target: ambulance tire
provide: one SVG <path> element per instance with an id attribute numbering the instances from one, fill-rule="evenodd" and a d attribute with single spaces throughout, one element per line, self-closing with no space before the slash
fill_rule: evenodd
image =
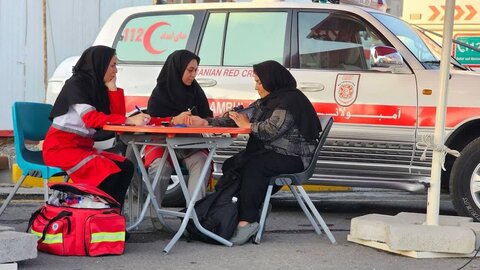
<path id="1" fill-rule="evenodd" d="M 171 181 L 168 187 L 163 201 L 161 206 L 166 207 L 185 207 L 185 201 L 178 178 L 176 178 L 176 175 L 172 175 Z M 161 223 L 156 216 L 156 211 L 154 207 L 150 204 L 150 215 L 152 224 L 154 228 L 158 231 L 163 231 L 164 227 Z M 188 182 L 188 175 L 184 175 L 184 179 Z"/>
<path id="2" fill-rule="evenodd" d="M 478 182 L 480 175 L 480 138 L 477 138 L 468 144 L 461 152 L 461 156 L 455 159 L 450 176 L 450 193 L 452 202 L 455 209 L 459 215 L 473 217 L 475 221 L 480 221 L 480 192 L 477 188 L 476 192 L 471 188 L 474 186 L 478 186 L 480 183 Z"/>
<path id="3" fill-rule="evenodd" d="M 186 205 L 184 197 L 179 182 L 177 177 L 176 179 L 176 175 L 172 175 L 172 179 L 168 187 L 166 192 L 165 197 L 162 203 L 162 206 L 169 207 L 185 207 Z M 184 175 L 184 178 L 188 186 L 188 175 Z"/>

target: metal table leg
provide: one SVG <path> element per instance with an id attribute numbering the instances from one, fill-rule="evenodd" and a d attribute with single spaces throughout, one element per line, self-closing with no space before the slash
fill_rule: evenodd
<path id="1" fill-rule="evenodd" d="M 147 189 L 148 193 L 143 206 L 140 214 L 136 221 L 127 228 L 127 232 L 136 227 L 142 222 L 151 203 L 156 210 L 157 216 L 159 220 L 167 231 L 173 232 L 173 230 L 168 226 L 160 213 L 160 208 L 157 200 L 154 193 L 154 189 L 159 181 L 159 176 L 162 169 L 168 157 L 168 153 L 165 153 L 162 157 L 159 168 L 159 171 L 157 171 L 156 176 L 152 184 L 147 172 L 144 166 L 142 166 L 143 162 L 142 162 L 140 153 L 137 146 L 134 142 L 130 142 L 133 151 L 135 155 L 136 160 L 142 175 L 142 179 Z"/>
<path id="2" fill-rule="evenodd" d="M 193 220 L 195 225 L 201 232 L 215 240 L 227 246 L 232 246 L 233 244 L 229 241 L 205 229 L 200 223 L 196 214 L 194 210 L 195 203 L 203 181 L 199 181 L 193 193 L 191 199 L 181 171 L 180 166 L 176 158 L 172 158 L 173 164 L 179 178 L 183 193 L 187 201 L 188 206 L 182 222 L 180 227 L 177 232 L 164 249 L 163 251 L 166 255 L 168 253 L 183 234 L 191 217 Z M 207 173 L 215 151 L 217 146 L 214 143 L 210 150 L 203 168 L 200 175 L 200 179 L 204 179 Z M 176 157 L 174 149 L 167 140 L 167 148 L 169 152 L 172 157 Z"/>

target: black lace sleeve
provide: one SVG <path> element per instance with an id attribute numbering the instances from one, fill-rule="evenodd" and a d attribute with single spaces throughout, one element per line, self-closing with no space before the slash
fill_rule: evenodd
<path id="1" fill-rule="evenodd" d="M 208 123 L 212 126 L 229 127 L 237 127 L 236 123 L 231 119 L 228 117 L 216 117 L 214 118 L 207 118 Z"/>

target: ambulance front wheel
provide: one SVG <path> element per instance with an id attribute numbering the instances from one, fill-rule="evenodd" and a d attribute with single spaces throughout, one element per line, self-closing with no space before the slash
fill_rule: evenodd
<path id="1" fill-rule="evenodd" d="M 163 207 L 185 207 L 185 200 L 181 188 L 178 177 L 176 175 L 172 175 L 171 180 L 168 187 L 166 192 L 165 197 L 162 202 Z M 153 227 L 160 232 L 164 229 L 162 224 L 156 216 L 156 211 L 154 207 L 150 205 L 150 215 Z M 184 175 L 184 179 L 188 184 L 188 175 Z"/>
<path id="2" fill-rule="evenodd" d="M 175 174 L 171 176 L 171 180 L 167 189 L 165 196 L 164 200 L 163 198 L 162 206 L 169 207 L 184 207 L 185 205 L 185 201 L 184 196 L 178 178 Z M 183 175 L 184 179 L 188 185 L 188 175 Z"/>
<path id="3" fill-rule="evenodd" d="M 480 138 L 477 138 L 466 146 L 461 152 L 461 156 L 456 159 L 452 168 L 450 179 L 450 193 L 453 205 L 458 214 L 460 215 L 473 217 L 476 221 L 480 221 Z"/>

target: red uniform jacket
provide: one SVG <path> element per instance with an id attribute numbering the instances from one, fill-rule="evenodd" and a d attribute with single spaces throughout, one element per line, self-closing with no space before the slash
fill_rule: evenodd
<path id="1" fill-rule="evenodd" d="M 117 124 L 121 124 L 125 123 L 126 117 L 125 101 L 123 89 L 118 88 L 118 91 L 109 91 L 110 105 L 111 114 L 108 115 L 98 111 L 92 106 L 85 104 L 76 104 L 70 108 L 67 114 L 55 118 L 52 125 L 47 134 L 43 146 L 43 157 L 46 165 L 58 167 L 67 172 L 74 183 L 84 183 L 97 186 L 106 178 L 112 174 L 121 171 L 112 160 L 121 161 L 126 160 L 123 156 L 99 150 L 93 147 L 94 143 L 93 136 L 95 132 L 95 128 L 100 128 L 107 123 Z"/>

